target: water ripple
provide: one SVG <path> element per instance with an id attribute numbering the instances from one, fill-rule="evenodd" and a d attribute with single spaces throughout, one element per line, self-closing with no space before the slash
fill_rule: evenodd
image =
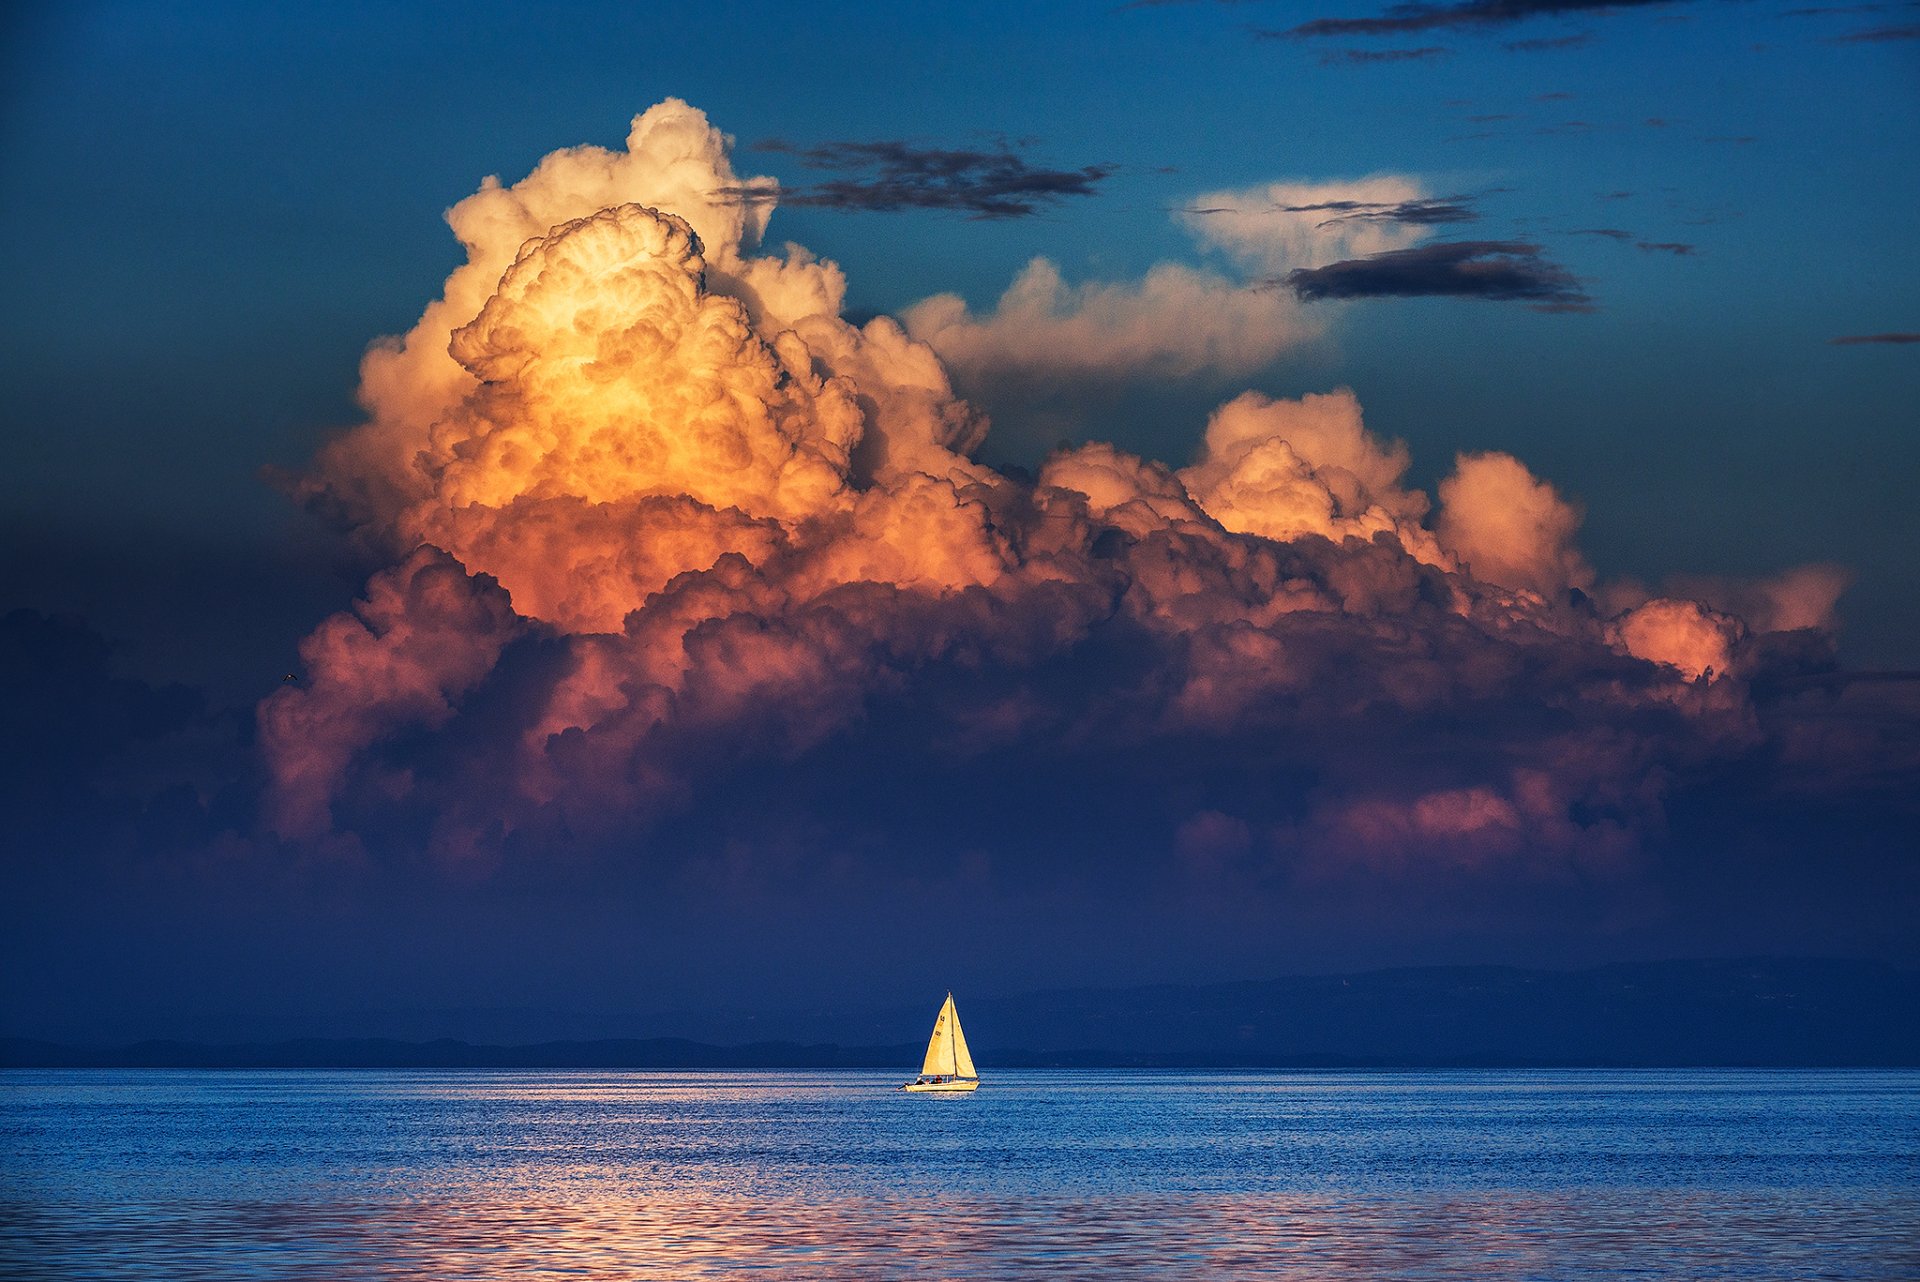
<path id="1" fill-rule="evenodd" d="M 1429 1279 L 1746 1278 L 1920 1278 L 1920 1073 L 1000 1074 L 974 1098 L 931 1101 L 890 1091 L 891 1080 L 870 1074 L 348 1073 L 100 1073 L 0 1075 L 0 1274 L 10 1278 L 197 1279 L 1168 1278 Z"/>

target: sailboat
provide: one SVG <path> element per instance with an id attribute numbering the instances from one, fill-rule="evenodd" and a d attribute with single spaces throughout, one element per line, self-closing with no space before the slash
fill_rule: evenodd
<path id="1" fill-rule="evenodd" d="M 949 991 L 937 1016 L 920 1074 L 914 1081 L 904 1084 L 901 1089 L 912 1092 L 971 1092 L 979 1088 L 978 1076 L 959 1022 L 953 998 Z"/>

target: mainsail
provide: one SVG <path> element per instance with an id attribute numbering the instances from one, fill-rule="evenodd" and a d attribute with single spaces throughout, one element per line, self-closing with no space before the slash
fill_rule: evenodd
<path id="1" fill-rule="evenodd" d="M 938 1014 L 921 1070 L 921 1077 L 946 1076 L 975 1079 L 977 1073 L 958 1019 L 953 997 L 949 993 Z"/>

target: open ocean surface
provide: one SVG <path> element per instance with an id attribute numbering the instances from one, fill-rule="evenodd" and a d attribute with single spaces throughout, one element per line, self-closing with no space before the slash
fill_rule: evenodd
<path id="1" fill-rule="evenodd" d="M 898 1074 L 860 1072 L 169 1071 L 0 1072 L 0 1277 L 116 1279 L 1047 1278 L 1913 1279 L 1920 1276 L 1920 1073 L 1864 1071 L 991 1072 L 973 1097 L 905 1096 Z"/>

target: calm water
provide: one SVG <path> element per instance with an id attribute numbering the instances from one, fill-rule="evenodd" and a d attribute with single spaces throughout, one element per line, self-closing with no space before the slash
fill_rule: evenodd
<path id="1" fill-rule="evenodd" d="M 795 1277 L 1838 1278 L 1920 1278 L 1920 1073 L 1758 1071 L 1243 1074 L 1000 1072 L 974 1097 L 907 1096 L 892 1090 L 896 1075 L 855 1073 L 347 1072 L 14 1072 L 0 1074 L 0 1276 L 11 1278 L 481 1279 Z"/>

